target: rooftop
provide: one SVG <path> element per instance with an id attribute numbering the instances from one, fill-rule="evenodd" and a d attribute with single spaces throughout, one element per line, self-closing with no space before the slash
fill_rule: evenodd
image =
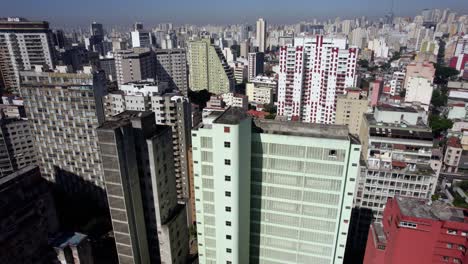
<path id="1" fill-rule="evenodd" d="M 107 120 L 98 128 L 101 129 L 114 129 L 130 124 L 131 120 L 137 118 L 141 118 L 149 116 L 155 113 L 148 111 L 133 111 L 127 110 L 117 115 L 107 118 Z"/>
<path id="2" fill-rule="evenodd" d="M 385 111 L 398 112 L 402 112 L 417 113 L 417 112 L 414 108 L 410 107 L 395 106 L 391 105 L 380 105 L 376 108 L 380 111 Z"/>
<path id="3" fill-rule="evenodd" d="M 449 146 L 455 148 L 462 148 L 462 147 L 460 143 L 460 139 L 456 137 L 450 137 L 447 141 L 447 146 Z"/>
<path id="4" fill-rule="evenodd" d="M 229 108 L 220 114 L 218 118 L 214 121 L 214 123 L 227 124 L 232 124 L 230 125 L 238 124 L 243 120 L 247 118 L 248 116 L 246 112 L 243 108 L 237 107 L 229 107 Z"/>
<path id="5" fill-rule="evenodd" d="M 87 235 L 80 233 L 74 232 L 76 233 L 64 233 L 60 234 L 57 238 L 56 237 L 52 243 L 53 247 L 60 248 L 64 248 L 68 246 L 78 246 L 81 242 L 87 238 Z"/>
<path id="6" fill-rule="evenodd" d="M 347 126 L 343 125 L 331 125 L 317 124 L 307 123 L 288 121 L 282 121 L 263 119 L 255 119 L 254 124 L 264 133 L 285 135 L 302 136 L 306 136 L 322 138 L 339 139 L 344 139 L 349 140 L 349 135 Z"/>
<path id="7" fill-rule="evenodd" d="M 466 211 L 462 208 L 453 207 L 445 203 L 440 201 L 436 201 L 430 204 L 428 200 L 422 199 L 405 197 L 401 197 L 397 196 L 395 198 L 400 209 L 403 215 L 411 217 L 422 218 L 434 220 L 445 221 L 460 222 L 464 223 Z"/>

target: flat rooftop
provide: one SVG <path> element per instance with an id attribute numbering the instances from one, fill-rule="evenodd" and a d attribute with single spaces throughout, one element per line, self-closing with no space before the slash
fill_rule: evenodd
<path id="1" fill-rule="evenodd" d="M 378 105 L 377 108 L 378 110 L 383 111 L 400 112 L 417 113 L 417 112 L 414 108 L 410 107 L 397 106 L 389 105 Z"/>
<path id="2" fill-rule="evenodd" d="M 306 123 L 291 121 L 280 121 L 264 119 L 255 119 L 254 123 L 263 133 L 285 135 L 302 136 L 306 136 L 322 138 L 337 139 L 349 140 L 349 134 L 347 126 L 343 125 L 328 125 L 320 124 Z"/>
<path id="3" fill-rule="evenodd" d="M 395 198 L 400 209 L 403 215 L 411 217 L 421 218 L 444 221 L 460 222 L 464 223 L 465 219 L 466 211 L 462 208 L 453 207 L 446 203 L 440 201 L 436 201 L 431 204 L 428 204 L 428 200 L 413 198 L 405 197 L 401 197 L 397 196 Z"/>
<path id="4" fill-rule="evenodd" d="M 150 111 L 135 111 L 127 110 L 117 115 L 110 117 L 106 118 L 106 121 L 99 127 L 97 128 L 102 129 L 114 129 L 130 124 L 132 119 L 146 117 L 154 113 Z"/>
<path id="5" fill-rule="evenodd" d="M 223 112 L 220 113 L 219 118 L 218 116 L 214 122 L 214 123 L 227 124 L 232 124 L 230 125 L 238 124 L 243 120 L 249 117 L 245 109 L 238 107 L 229 107 L 228 109 Z"/>

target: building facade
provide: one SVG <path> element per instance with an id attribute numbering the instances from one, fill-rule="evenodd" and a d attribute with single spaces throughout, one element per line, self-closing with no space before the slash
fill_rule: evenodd
<path id="1" fill-rule="evenodd" d="M 155 79 L 155 55 L 150 49 L 146 48 L 133 48 L 135 49 L 116 51 L 115 54 L 115 68 L 116 72 L 117 82 L 119 86 L 126 83 L 131 82 L 143 80 L 150 78 Z"/>
<path id="2" fill-rule="evenodd" d="M 167 49 L 163 50 L 155 50 L 156 58 L 156 79 L 160 82 L 167 82 L 169 87 L 169 88 L 180 91 L 186 96 L 188 92 L 188 74 L 186 53 L 185 49 Z"/>
<path id="3" fill-rule="evenodd" d="M 264 53 L 262 52 L 257 52 L 255 53 L 249 53 L 248 56 L 248 80 L 249 82 L 259 75 L 264 73 Z"/>
<path id="4" fill-rule="evenodd" d="M 344 93 L 345 88 L 356 86 L 356 64 L 358 53 L 356 48 L 347 48 L 347 39 L 339 39 L 325 38 L 319 35 L 314 38 L 295 38 L 294 43 L 280 48 L 280 55 L 278 89 L 278 115 L 286 117 L 291 120 L 300 120 L 304 122 L 331 124 L 335 123 L 336 101 L 336 96 Z"/>
<path id="5" fill-rule="evenodd" d="M 176 182 L 172 152 L 172 145 L 166 143 L 172 139 L 170 126 L 156 126 L 154 113 L 137 111 L 127 111 L 109 119 L 98 128 L 99 145 L 102 157 L 106 188 L 119 261 L 122 264 L 168 263 L 185 264 L 188 253 L 188 238 L 187 219 L 185 206 L 177 203 Z"/>
<path id="6" fill-rule="evenodd" d="M 234 75 L 219 47 L 211 43 L 211 39 L 207 38 L 188 42 L 188 49 L 187 57 L 189 68 L 189 85 L 190 89 L 196 91 L 205 89 L 212 93 L 219 94 L 233 91 L 235 84 Z"/>
<path id="7" fill-rule="evenodd" d="M 79 73 L 31 72 L 21 72 L 21 94 L 25 101 L 27 115 L 31 125 L 34 145 L 38 156 L 38 164 L 41 169 L 42 176 L 51 181 L 55 182 L 68 193 L 79 193 L 94 197 L 101 201 L 105 201 L 104 186 L 101 164 L 101 160 L 98 149 L 96 129 L 104 120 L 103 96 L 107 93 L 106 80 L 103 71 L 91 74 Z"/>
<path id="8" fill-rule="evenodd" d="M 33 141 L 33 138 L 29 122 L 25 119 L 15 118 L 0 118 L 0 178 L 12 173 L 23 167 L 30 165 L 36 165 L 37 161 L 37 156 Z"/>
<path id="9" fill-rule="evenodd" d="M 362 96 L 360 89 L 347 89 L 347 94 L 338 96 L 337 100 L 336 113 L 336 119 L 335 123 L 338 125 L 344 125 L 348 126 L 349 132 L 354 135 L 358 135 L 360 130 L 360 125 L 361 125 L 364 113 L 366 113 L 368 109 L 368 102 L 367 98 Z"/>
<path id="10" fill-rule="evenodd" d="M 250 82 L 246 84 L 246 94 L 248 98 L 249 102 L 253 102 L 257 104 L 270 104 L 274 102 L 274 98 L 276 94 L 277 86 L 277 81 L 273 78 L 262 76 L 258 76 Z"/>
<path id="11" fill-rule="evenodd" d="M 285 123 L 269 120 L 257 120 L 253 123 L 243 110 L 236 108 L 229 108 L 223 112 L 214 112 L 204 119 L 203 123 L 192 132 L 195 193 L 196 200 L 199 259 L 201 263 L 342 263 L 355 185 L 358 174 L 360 145 L 348 136 L 348 130 L 343 126 L 332 126 L 314 125 L 296 122 L 292 123 Z"/>
<path id="12" fill-rule="evenodd" d="M 362 144 L 362 154 L 365 164 L 359 180 L 355 202 L 356 206 L 372 210 L 374 217 L 378 220 L 382 219 L 383 209 L 388 199 L 397 195 L 427 199 L 434 193 L 437 184 L 438 176 L 436 168 L 431 167 L 432 162 L 433 144 L 432 130 L 422 122 L 418 112 L 411 108 L 378 106 L 373 114 L 366 114 L 363 118 L 359 136 Z"/>
<path id="13" fill-rule="evenodd" d="M 407 84 L 405 98 L 405 102 L 412 102 L 417 103 L 424 107 L 427 112 L 431 103 L 432 95 L 433 91 L 432 80 L 422 77 L 411 77 L 407 79 Z"/>
<path id="14" fill-rule="evenodd" d="M 48 66 L 51 70 L 55 64 L 55 57 L 53 52 L 52 39 L 52 33 L 47 22 L 34 22 L 19 18 L 8 18 L 5 20 L 0 20 L 0 71 L 2 75 L 5 88 L 12 92 L 19 93 L 20 75 L 20 71 L 31 70 L 34 65 Z"/>

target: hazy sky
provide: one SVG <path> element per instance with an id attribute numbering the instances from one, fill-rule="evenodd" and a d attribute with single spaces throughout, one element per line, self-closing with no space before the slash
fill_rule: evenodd
<path id="1" fill-rule="evenodd" d="M 31 19 L 51 21 L 52 27 L 66 27 L 87 25 L 92 21 L 98 21 L 108 25 L 129 25 L 136 21 L 151 25 L 162 22 L 172 22 L 176 24 L 183 24 L 187 23 L 196 24 L 219 24 L 253 22 L 258 17 L 263 17 L 272 23 L 291 23 L 318 18 L 326 18 L 339 16 L 344 18 L 358 16 L 381 17 L 391 9 L 391 0 L 252 0 L 111 0 L 1 0 L 0 9 L 0 17 L 13 16 L 19 16 Z M 426 8 L 449 8 L 458 12 L 468 13 L 468 0 L 394 0 L 394 13 L 398 16 L 412 16 Z"/>

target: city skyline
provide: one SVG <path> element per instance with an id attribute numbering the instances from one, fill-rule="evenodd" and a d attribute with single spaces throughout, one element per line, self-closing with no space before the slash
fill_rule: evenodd
<path id="1" fill-rule="evenodd" d="M 60 3 L 49 0 L 41 1 L 41 5 L 35 6 L 36 2 L 27 1 L 10 1 L 4 4 L 0 13 L 0 17 L 23 17 L 33 20 L 48 20 L 52 26 L 64 28 L 88 26 L 90 22 L 95 21 L 108 25 L 119 26 L 129 26 L 138 21 L 150 25 L 168 22 L 179 24 L 193 24 L 197 25 L 214 24 L 237 24 L 254 23 L 259 17 L 263 17 L 271 24 L 285 24 L 316 19 L 322 20 L 340 17 L 344 19 L 364 16 L 375 19 L 388 14 L 392 9 L 392 1 L 388 0 L 383 3 L 379 1 L 363 0 L 354 1 L 336 0 L 319 3 L 300 0 L 294 3 L 278 1 L 257 1 L 251 4 L 243 0 L 228 8 L 224 4 L 209 0 L 192 2 L 184 1 L 177 5 L 169 3 L 146 0 L 141 1 L 137 4 L 120 0 L 110 2 L 104 1 L 94 2 L 87 0 L 71 3 L 69 1 Z M 402 17 L 418 15 L 424 8 L 435 9 L 444 9 L 449 8 L 456 12 L 463 13 L 468 11 L 468 7 L 459 0 L 449 0 L 442 2 L 434 0 L 424 1 L 420 0 L 408 2 L 401 0 L 393 0 L 393 15 Z M 340 6 L 344 12 L 329 8 L 329 6 Z M 108 12 L 111 3 L 113 12 Z"/>

